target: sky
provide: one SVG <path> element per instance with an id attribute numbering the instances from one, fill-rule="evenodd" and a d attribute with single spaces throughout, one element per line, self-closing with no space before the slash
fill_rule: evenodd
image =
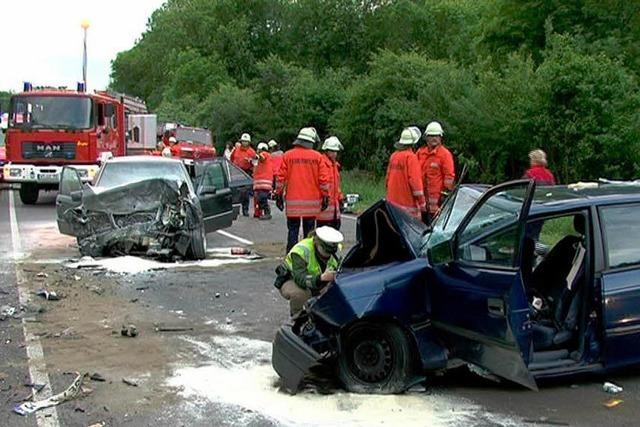
<path id="1" fill-rule="evenodd" d="M 75 87 L 77 82 L 82 80 L 82 21 L 86 19 L 90 25 L 87 35 L 88 55 L 87 82 L 90 90 L 106 88 L 109 82 L 110 64 L 118 52 L 131 48 L 144 31 L 150 14 L 163 4 L 163 0 L 0 0 L 0 90 L 21 91 L 23 81 L 29 81 L 35 86 L 47 85 Z"/>

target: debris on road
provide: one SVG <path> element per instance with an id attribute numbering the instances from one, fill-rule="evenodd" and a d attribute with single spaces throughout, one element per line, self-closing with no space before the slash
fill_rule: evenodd
<path id="1" fill-rule="evenodd" d="M 91 425 L 87 427 L 104 427 L 106 426 L 105 422 L 99 422 L 97 423 L 91 424 Z"/>
<path id="2" fill-rule="evenodd" d="M 230 249 L 230 254 L 233 255 L 247 255 L 251 254 L 251 250 L 250 248 L 240 247 L 233 247 L 231 248 Z"/>
<path id="3" fill-rule="evenodd" d="M 39 410 L 53 406 L 55 406 L 72 399 L 78 395 L 85 375 L 77 374 L 77 376 L 70 386 L 67 389 L 60 393 L 43 400 L 34 402 L 25 402 L 13 408 L 13 411 L 20 415 L 26 416 Z"/>
<path id="4" fill-rule="evenodd" d="M 93 381 L 100 382 L 105 382 L 106 380 L 100 373 L 94 372 L 96 373 L 91 374 L 89 378 Z"/>
<path id="5" fill-rule="evenodd" d="M 104 289 L 96 285 L 93 285 L 89 287 L 89 290 L 93 292 L 98 295 L 102 295 L 104 293 Z"/>
<path id="6" fill-rule="evenodd" d="M 623 403 L 623 400 L 619 399 L 611 399 L 603 403 L 603 404 L 606 408 L 611 409 Z"/>
<path id="7" fill-rule="evenodd" d="M 136 290 L 143 291 L 149 289 L 149 286 L 143 286 L 139 287 L 136 287 Z"/>
<path id="8" fill-rule="evenodd" d="M 220 298 L 220 293 L 218 292 L 215 293 L 215 298 Z"/>
<path id="9" fill-rule="evenodd" d="M 47 300 L 56 301 L 60 299 L 56 292 L 52 291 L 42 288 L 36 292 L 36 295 L 40 296 L 46 299 Z"/>
<path id="10" fill-rule="evenodd" d="M 527 419 L 523 420 L 524 423 L 533 424 L 538 424 L 556 426 L 569 426 L 570 424 L 566 422 L 552 420 L 547 417 L 541 417 L 537 419 Z"/>
<path id="11" fill-rule="evenodd" d="M 123 325 L 121 331 L 121 336 L 130 337 L 134 338 L 138 336 L 138 331 L 135 325 L 131 324 L 127 325 L 128 326 Z"/>
<path id="12" fill-rule="evenodd" d="M 122 378 L 122 382 L 127 385 L 134 387 L 138 387 L 138 383 L 132 379 Z"/>
<path id="13" fill-rule="evenodd" d="M 157 331 L 155 332 L 176 332 L 193 331 L 194 329 L 193 327 L 179 326 L 156 326 L 155 330 Z"/>
<path id="14" fill-rule="evenodd" d="M 44 272 L 40 272 L 35 276 L 38 278 L 47 278 L 48 276 L 48 274 Z"/>
<path id="15" fill-rule="evenodd" d="M 40 392 L 45 386 L 45 384 L 33 383 L 25 383 L 24 385 L 25 387 L 29 387 L 35 390 L 36 393 Z"/>
<path id="16" fill-rule="evenodd" d="M 11 317 L 14 315 L 16 310 L 15 307 L 7 305 L 3 305 L 0 309 L 0 321 L 4 321 L 6 318 Z"/>
<path id="17" fill-rule="evenodd" d="M 605 382 L 603 385 L 603 391 L 610 394 L 617 394 L 622 392 L 623 388 L 617 385 L 610 382 Z"/>

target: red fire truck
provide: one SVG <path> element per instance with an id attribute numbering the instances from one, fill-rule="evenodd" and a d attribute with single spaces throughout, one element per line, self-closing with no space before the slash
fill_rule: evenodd
<path id="1" fill-rule="evenodd" d="M 86 93 L 81 82 L 76 91 L 63 88 L 33 88 L 30 83 L 25 83 L 23 92 L 15 95 L 11 98 L 8 127 L 5 140 L 7 163 L 4 167 L 4 177 L 7 182 L 20 183 L 20 199 L 25 204 L 36 204 L 40 190 L 54 190 L 58 188 L 59 176 L 63 166 L 70 165 L 75 167 L 83 181 L 91 181 L 97 172 L 101 158 L 126 155 L 125 114 L 129 112 L 147 112 L 143 102 L 122 95 L 106 92 Z"/>
<path id="2" fill-rule="evenodd" d="M 187 165 L 192 164 L 194 160 L 207 159 L 212 159 L 216 157 L 216 151 L 212 139 L 211 133 L 208 129 L 186 126 L 175 123 L 165 123 L 159 127 L 158 134 L 164 146 L 170 148 L 172 156 L 182 159 Z M 172 146 L 169 141 L 172 136 L 178 142 Z M 159 147 L 161 152 L 162 147 Z"/>

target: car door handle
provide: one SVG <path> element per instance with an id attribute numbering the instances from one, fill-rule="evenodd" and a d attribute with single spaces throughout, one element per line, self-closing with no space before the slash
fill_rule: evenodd
<path id="1" fill-rule="evenodd" d="M 487 306 L 489 314 L 497 316 L 504 317 L 505 313 L 504 300 L 497 298 L 487 298 Z"/>

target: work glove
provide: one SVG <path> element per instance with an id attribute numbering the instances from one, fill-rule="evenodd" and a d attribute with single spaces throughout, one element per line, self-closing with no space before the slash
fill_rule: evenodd
<path id="1" fill-rule="evenodd" d="M 276 194 L 275 197 L 275 202 L 276 206 L 280 211 L 284 211 L 284 200 L 282 194 Z"/>
<path id="2" fill-rule="evenodd" d="M 321 207 L 321 211 L 325 211 L 328 208 L 329 204 L 329 196 L 324 196 L 322 199 Z"/>

